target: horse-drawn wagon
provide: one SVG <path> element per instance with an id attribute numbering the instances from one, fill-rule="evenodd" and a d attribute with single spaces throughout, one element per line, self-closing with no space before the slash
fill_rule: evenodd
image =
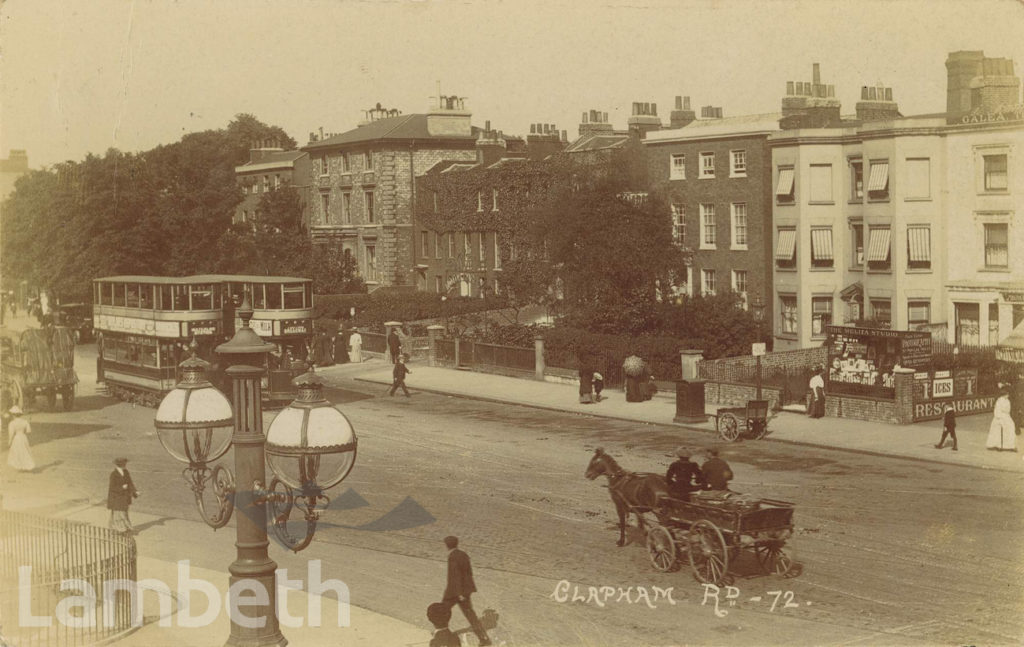
<path id="1" fill-rule="evenodd" d="M 770 499 L 759 499 L 726 491 L 708 491 L 690 494 L 690 501 L 663 496 L 653 511 L 658 520 L 647 529 L 646 544 L 652 564 L 659 572 L 677 570 L 685 552 L 694 575 L 699 581 L 719 585 L 728 581 L 730 563 L 735 561 L 742 550 L 751 549 L 764 572 L 782 575 L 792 574 L 793 561 L 784 549 L 786 541 L 792 534 L 794 504 Z"/>
<path id="2" fill-rule="evenodd" d="M 6 398 L 14 404 L 24 407 L 30 406 L 38 395 L 44 396 L 50 409 L 55 409 L 57 396 L 61 396 L 64 410 L 72 410 L 76 385 L 78 380 L 74 370 L 74 339 L 71 329 L 50 326 L 42 329 L 26 329 L 14 339 L 5 336 L 2 341 L 2 382 L 0 386 L 6 393 Z"/>

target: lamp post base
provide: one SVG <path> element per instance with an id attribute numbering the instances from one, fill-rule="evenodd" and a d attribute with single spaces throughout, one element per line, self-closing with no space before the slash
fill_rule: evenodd
<path id="1" fill-rule="evenodd" d="M 230 634 L 224 647 L 285 647 L 289 643 L 281 632 L 276 611 L 276 578 L 273 571 L 268 575 L 230 576 L 229 585 L 232 592 L 230 604 L 239 607 L 229 606 Z M 269 604 L 260 604 L 268 600 Z M 248 602 L 242 605 L 240 601 Z"/>

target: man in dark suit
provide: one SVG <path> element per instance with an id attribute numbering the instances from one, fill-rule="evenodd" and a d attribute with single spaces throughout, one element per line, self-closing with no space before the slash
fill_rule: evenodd
<path id="1" fill-rule="evenodd" d="M 387 338 L 387 345 L 389 350 L 391 363 L 395 365 L 398 361 L 401 348 L 401 341 L 397 333 L 395 328 L 392 328 Z"/>
<path id="2" fill-rule="evenodd" d="M 129 533 L 135 533 L 128 515 L 128 509 L 133 499 L 138 497 L 139 493 L 135 487 L 130 474 L 126 468 L 127 458 L 119 457 L 114 460 L 115 468 L 109 476 L 107 506 L 111 513 L 109 525 L 113 529 L 120 532 Z"/>
<path id="3" fill-rule="evenodd" d="M 449 550 L 448 559 L 448 572 L 447 583 L 442 600 L 450 608 L 458 604 L 480 642 L 481 646 L 492 645 L 491 641 L 474 611 L 469 596 L 476 591 L 469 557 L 465 552 L 458 549 L 458 537 L 448 536 L 443 540 Z"/>

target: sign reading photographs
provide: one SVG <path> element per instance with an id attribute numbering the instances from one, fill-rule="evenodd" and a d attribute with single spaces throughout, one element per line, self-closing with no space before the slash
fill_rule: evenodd
<path id="1" fill-rule="evenodd" d="M 890 399 L 894 397 L 894 370 L 898 367 L 916 369 L 927 368 L 931 361 L 931 334 L 926 332 L 900 331 L 842 326 L 828 326 L 828 349 L 827 390 L 832 392 Z"/>

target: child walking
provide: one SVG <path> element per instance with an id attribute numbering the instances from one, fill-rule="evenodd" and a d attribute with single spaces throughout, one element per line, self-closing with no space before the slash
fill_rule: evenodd
<path id="1" fill-rule="evenodd" d="M 938 449 L 943 449 L 947 435 L 951 437 L 953 443 L 952 448 L 953 451 L 958 451 L 957 444 L 957 438 L 955 433 L 956 425 L 955 410 L 951 404 L 946 404 L 944 408 L 943 421 L 943 432 L 939 443 L 934 446 Z"/>

